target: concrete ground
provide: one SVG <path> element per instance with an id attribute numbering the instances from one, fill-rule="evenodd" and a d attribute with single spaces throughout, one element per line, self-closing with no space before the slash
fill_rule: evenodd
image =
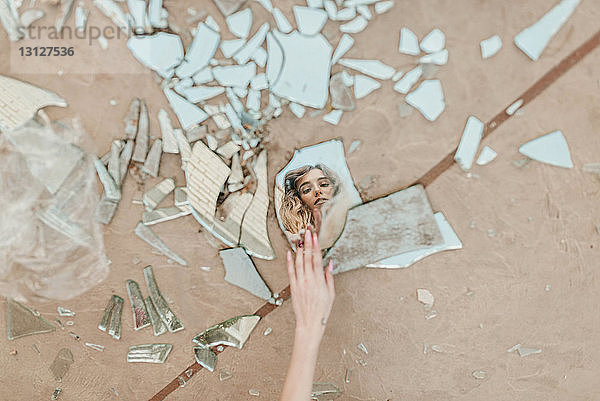
<path id="1" fill-rule="evenodd" d="M 340 400 L 586 400 L 599 399 L 600 350 L 596 344 L 600 318 L 594 311 L 600 296 L 597 270 L 600 179 L 581 170 L 584 163 L 600 162 L 600 52 L 593 50 L 563 74 L 547 77 L 548 88 L 531 99 L 521 111 L 500 125 L 482 142 L 498 152 L 498 158 L 486 166 L 474 166 L 468 176 L 456 164 L 440 173 L 426 188 L 434 210 L 443 212 L 463 243 L 463 249 L 433 255 L 405 270 L 361 269 L 336 276 L 336 301 L 321 348 L 314 381 L 333 382 L 345 391 Z M 72 329 L 82 338 L 78 343 L 64 330 L 10 341 L 0 335 L 1 400 L 48 399 L 57 385 L 47 368 L 61 347 L 71 348 L 75 361 L 60 386 L 62 400 L 150 399 L 194 362 L 191 337 L 210 326 L 234 316 L 251 313 L 264 305 L 261 300 L 223 281 L 224 269 L 216 251 L 221 245 L 190 216 L 154 226 L 160 237 L 190 263 L 187 267 L 169 264 L 166 257 L 157 255 L 133 233 L 143 208 L 130 202 L 137 188 L 130 176 L 125 181 L 123 198 L 112 223 L 105 227 L 105 248 L 112 262 L 109 279 L 70 301 L 31 305 L 52 321 L 60 304 L 77 312 Z M 335 137 L 342 138 L 346 146 L 360 138 L 364 145 L 346 160 L 357 184 L 370 175 L 376 180 L 363 194 L 369 200 L 403 188 L 416 181 L 456 148 L 469 114 L 487 123 L 597 32 L 600 7 L 595 1 L 582 1 L 537 62 L 533 62 L 512 43 L 513 36 L 542 16 L 555 2 L 540 0 L 522 2 L 463 0 L 431 0 L 416 2 L 398 0 L 389 13 L 374 16 L 366 30 L 354 36 L 356 43 L 346 57 L 376 59 L 405 71 L 416 63 L 417 58 L 397 53 L 399 28 L 407 26 L 421 38 L 436 26 L 444 32 L 450 61 L 434 75 L 442 82 L 447 108 L 435 122 L 429 122 L 416 111 L 402 119 L 396 105 L 404 97 L 393 91 L 391 81 L 357 103 L 356 111 L 344 114 L 338 126 L 329 125 L 317 117 L 298 119 L 287 110 L 269 124 L 269 180 L 285 165 L 293 149 Z M 127 51 L 124 39 L 111 41 L 105 56 L 58 77 L 52 60 L 27 60 L 32 73 L 10 67 L 17 48 L 0 32 L 0 72 L 57 92 L 69 102 L 69 108 L 46 108 L 51 119 L 80 118 L 93 143 L 89 150 L 101 155 L 108 150 L 112 139 L 122 137 L 124 115 L 133 96 L 146 98 L 151 116 L 151 134 L 158 135 L 157 111 L 169 105 L 151 75 Z M 294 315 L 289 301 L 263 318 L 242 350 L 228 348 L 220 355 L 215 374 L 202 369 L 166 399 L 170 400 L 251 400 L 248 389 L 260 390 L 260 399 L 276 400 L 283 382 L 293 340 Z M 134 333 L 127 299 L 120 342 L 95 328 L 111 293 L 126 298 L 125 279 L 144 283 L 142 268 L 152 264 L 159 286 L 186 327 L 180 332 L 155 338 L 148 328 Z M 511 162 L 522 159 L 517 148 L 527 141 L 560 128 L 565 135 L 575 167 L 569 170 L 532 161 L 520 169 Z M 286 288 L 288 281 L 283 261 L 287 246 L 270 205 L 267 228 L 278 258 L 272 261 L 254 259 L 258 269 L 273 292 Z M 163 365 L 126 363 L 127 347 L 152 342 L 172 342 L 173 350 Z M 164 3 L 181 22 L 188 6 L 206 10 L 221 25 L 224 38 L 231 39 L 222 17 L 212 2 L 185 1 Z M 505 45 L 492 59 L 481 60 L 479 41 L 498 33 Z M 160 176 L 174 176 L 177 185 L 185 184 L 177 155 L 165 155 Z M 434 294 L 437 316 L 427 320 L 415 289 L 424 287 Z M 543 351 L 523 358 L 505 351 L 517 343 Z M 248 1 L 255 15 L 254 32 L 268 16 L 258 2 Z M 340 35 L 330 21 L 324 30 L 334 45 Z M 96 8 L 92 8 L 90 24 L 108 24 Z M 290 0 L 276 4 L 293 22 Z M 219 382 L 218 371 L 225 368 L 233 374 L 230 380 Z M 104 353 L 83 346 L 83 341 L 105 345 Z M 485 379 L 474 378 L 472 371 L 485 370 Z M 370 352 L 366 356 L 356 347 L 361 341 Z M 40 23 L 52 25 L 53 13 Z M 0 331 L 5 330 L 6 320 L 0 318 Z M 268 337 L 262 334 L 267 327 L 274 329 Z M 147 188 L 158 180 L 147 180 Z"/>

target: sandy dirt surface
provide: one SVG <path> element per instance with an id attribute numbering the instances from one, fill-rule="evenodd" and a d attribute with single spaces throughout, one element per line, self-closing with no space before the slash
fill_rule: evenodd
<path id="1" fill-rule="evenodd" d="M 336 276 L 337 295 L 319 357 L 315 380 L 335 383 L 345 391 L 340 400 L 590 400 L 599 398 L 600 353 L 597 337 L 600 321 L 595 306 L 599 301 L 597 264 L 600 236 L 596 230 L 600 184 L 599 177 L 581 172 L 584 163 L 600 162 L 600 54 L 597 48 L 483 141 L 498 152 L 498 158 L 486 166 L 473 166 L 470 177 L 454 164 L 426 188 L 434 211 L 443 211 L 463 243 L 464 249 L 437 254 L 403 270 L 361 269 Z M 167 263 L 167 257 L 156 255 L 133 232 L 143 208 L 130 202 L 138 189 L 130 176 L 125 181 L 123 198 L 113 221 L 105 229 L 106 252 L 112 263 L 108 280 L 70 301 L 32 305 L 51 321 L 59 304 L 78 313 L 67 330 L 9 341 L 0 335 L 1 400 L 49 399 L 57 384 L 47 369 L 61 347 L 70 348 L 76 360 L 60 385 L 62 400 L 149 399 L 194 362 L 191 338 L 206 328 L 231 317 L 255 312 L 264 302 L 223 280 L 224 269 L 216 251 L 221 245 L 190 216 L 153 226 L 160 237 L 190 263 L 187 267 Z M 447 107 L 435 122 L 429 122 L 416 111 L 402 119 L 396 105 L 404 97 L 393 91 L 391 81 L 357 103 L 356 111 L 344 114 L 338 126 L 329 125 L 317 117 L 297 118 L 288 110 L 269 124 L 269 178 L 271 182 L 295 149 L 331 138 L 342 138 L 346 147 L 356 138 L 364 141 L 361 148 L 346 159 L 357 184 L 370 175 L 376 180 L 363 193 L 365 201 L 407 187 L 456 148 L 469 114 L 485 122 L 503 110 L 546 73 L 597 32 L 600 8 L 596 1 L 583 0 L 537 62 L 533 62 L 511 43 L 515 34 L 538 19 L 551 5 L 543 0 L 520 2 L 465 0 L 398 1 L 387 14 L 374 16 L 366 30 L 354 36 L 356 43 L 346 57 L 378 59 L 399 69 L 410 69 L 417 58 L 397 53 L 398 32 L 405 25 L 421 38 L 436 26 L 445 32 L 450 61 L 434 75 L 441 80 Z M 160 135 L 156 113 L 169 105 L 151 74 L 126 50 L 125 40 L 109 42 L 110 55 L 89 64 L 90 74 L 45 74 L 42 60 L 37 74 L 11 70 L 10 57 L 16 49 L 0 31 L 0 72 L 48 88 L 68 100 L 69 108 L 46 108 L 52 119 L 80 118 L 94 145 L 89 150 L 101 155 L 108 151 L 111 140 L 122 136 L 124 116 L 132 96 L 145 97 L 151 114 L 151 134 Z M 229 348 L 220 355 L 215 374 L 202 370 L 166 399 L 171 400 L 250 400 L 249 388 L 260 390 L 260 399 L 276 400 L 283 382 L 293 339 L 294 318 L 290 302 L 286 302 L 262 320 L 242 350 Z M 153 264 L 157 282 L 186 329 L 154 338 L 149 328 L 134 333 L 124 280 L 135 279 L 145 292 L 142 268 Z M 564 131 L 575 167 L 566 169 L 531 162 L 520 169 L 511 162 L 522 159 L 517 148 L 526 141 L 558 129 Z M 270 205 L 267 228 L 278 258 L 272 261 L 255 260 L 258 269 L 273 292 L 288 286 L 283 262 L 287 244 Z M 111 293 L 125 297 L 122 337 L 118 342 L 96 328 Z M 126 363 L 127 347 L 152 342 L 172 342 L 173 350 L 163 365 Z M 502 50 L 489 60 L 481 60 L 479 41 L 498 33 L 505 44 Z M 164 155 L 160 176 L 174 176 L 177 185 L 185 184 L 177 155 Z M 437 316 L 429 320 L 416 297 L 416 288 L 428 288 L 434 296 Z M 213 2 L 193 3 L 217 19 L 225 39 L 232 38 Z M 522 358 L 505 350 L 516 344 L 541 349 L 542 353 Z M 192 1 L 164 2 L 172 15 L 184 15 Z M 255 15 L 253 33 L 268 15 L 257 2 L 248 1 Z M 335 46 L 340 35 L 331 21 L 323 30 Z M 106 19 L 93 7 L 89 23 L 108 24 Z M 292 22 L 291 1 L 280 1 L 278 6 Z M 227 368 L 234 377 L 220 383 L 217 371 Z M 94 74 L 104 68 L 135 72 L 128 74 Z M 104 353 L 83 346 L 83 341 L 105 345 Z M 471 372 L 484 369 L 487 377 L 477 380 Z M 81 336 L 80 343 L 67 334 L 69 329 Z M 362 342 L 370 352 L 366 356 L 356 346 Z M 6 319 L 1 318 L 0 332 L 6 332 Z M 270 336 L 262 336 L 267 326 L 274 328 Z M 40 22 L 51 26 L 53 14 Z M 351 368 L 349 384 L 344 381 L 347 370 Z M 147 188 L 159 180 L 150 179 Z"/>

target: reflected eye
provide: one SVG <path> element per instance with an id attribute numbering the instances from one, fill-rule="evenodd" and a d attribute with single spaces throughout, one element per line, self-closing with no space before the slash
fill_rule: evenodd
<path id="1" fill-rule="evenodd" d="M 319 185 L 322 187 L 328 187 L 331 185 L 327 182 L 323 182 Z"/>
<path id="2" fill-rule="evenodd" d="M 302 194 L 305 195 L 310 193 L 311 191 L 312 190 L 308 187 L 306 187 L 306 188 L 302 190 Z"/>

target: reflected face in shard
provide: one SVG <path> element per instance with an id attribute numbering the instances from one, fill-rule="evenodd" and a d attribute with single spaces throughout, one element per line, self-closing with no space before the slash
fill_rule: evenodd
<path id="1" fill-rule="evenodd" d="M 311 210 L 320 209 L 324 203 L 331 199 L 333 192 L 333 184 L 330 178 L 324 175 L 323 171 L 320 169 L 314 168 L 298 178 L 295 183 L 299 195 L 303 203 Z"/>

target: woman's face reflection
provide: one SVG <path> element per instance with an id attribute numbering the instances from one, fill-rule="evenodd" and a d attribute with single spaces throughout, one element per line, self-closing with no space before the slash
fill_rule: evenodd
<path id="1" fill-rule="evenodd" d="M 324 203 L 331 199 L 333 188 L 331 180 L 323 174 L 323 172 L 319 169 L 313 169 L 297 179 L 296 186 L 301 199 L 311 210 L 320 209 Z"/>

